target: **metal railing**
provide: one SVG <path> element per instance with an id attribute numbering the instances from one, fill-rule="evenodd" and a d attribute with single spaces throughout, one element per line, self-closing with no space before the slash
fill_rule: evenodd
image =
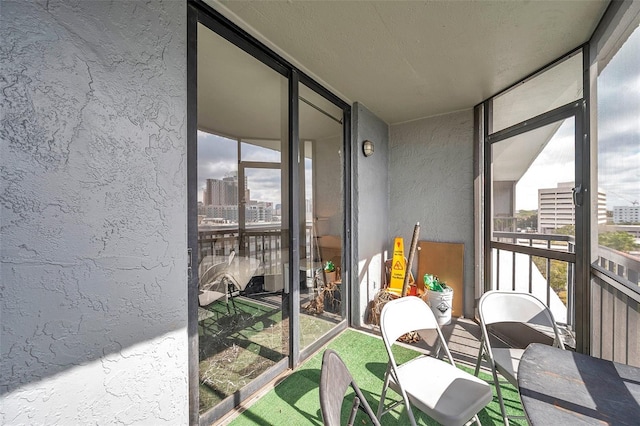
<path id="1" fill-rule="evenodd" d="M 638 257 L 599 245 L 597 262 L 591 265 L 591 351 L 592 355 L 618 362 L 632 365 L 640 366 L 640 337 L 637 330 L 640 325 L 640 290 L 639 281 L 640 261 Z"/>
<path id="2" fill-rule="evenodd" d="M 640 268 L 640 260 L 638 257 L 603 246 L 598 246 L 598 257 L 597 264 L 604 269 L 609 271 L 622 279 L 639 286 Z"/>
<path id="3" fill-rule="evenodd" d="M 284 232 L 278 224 L 269 225 L 260 225 L 247 227 L 244 231 L 240 231 L 236 225 L 220 225 L 198 231 L 198 247 L 199 259 L 203 259 L 207 256 L 228 256 L 231 251 L 235 250 L 239 256 L 254 258 L 260 261 L 260 274 L 283 274 L 282 264 L 289 261 L 282 257 L 287 255 L 283 250 L 283 241 L 282 237 Z M 306 254 L 316 253 L 312 236 L 312 227 L 308 224 L 305 234 Z M 308 271 L 312 269 L 314 259 L 308 254 L 304 265 Z"/>
<path id="4" fill-rule="evenodd" d="M 603 246 L 598 246 L 597 261 L 591 265 L 590 281 L 591 301 L 591 324 L 588 325 L 591 338 L 591 354 L 602 358 L 632 365 L 640 366 L 640 336 L 637 331 L 640 326 L 640 258 Z M 528 253 L 536 247 L 561 252 L 560 258 L 575 251 L 575 241 L 573 236 L 548 234 L 534 234 L 503 232 L 495 232 L 492 244 L 495 255 L 494 288 L 515 290 L 517 281 L 525 281 L 529 286 L 523 289 L 521 284 L 518 290 L 534 293 L 534 284 L 537 266 L 534 261 L 534 257 L 542 257 L 541 268 L 537 271 L 546 278 L 546 302 L 549 307 L 553 297 L 552 275 L 557 264 L 566 263 L 566 303 L 567 323 L 571 328 L 574 324 L 574 314 L 575 264 L 569 261 L 548 258 Z M 505 275 L 499 271 L 505 268 L 505 259 L 510 259 L 511 280 L 500 280 Z M 516 262 L 516 256 L 529 257 L 527 262 Z M 526 272 L 517 268 L 518 263 L 521 267 L 526 264 Z M 500 252 L 510 252 L 506 256 Z"/>
<path id="5" fill-rule="evenodd" d="M 534 294 L 550 307 L 560 323 L 566 323 L 569 327 L 573 326 L 574 318 L 575 263 L 564 259 L 555 259 L 546 257 L 540 253 L 534 254 L 531 250 L 538 249 L 553 250 L 559 252 L 571 254 L 575 253 L 575 240 L 573 236 L 568 235 L 503 232 L 494 232 L 493 237 L 495 256 L 494 289 L 505 290 L 505 289 L 523 291 Z M 505 283 L 503 278 L 507 275 L 500 270 L 504 268 L 503 263 L 510 262 L 510 282 Z M 557 281 L 560 276 L 566 277 L 560 286 Z M 542 278 L 545 282 L 544 288 L 538 288 Z M 511 253 L 510 259 L 506 258 L 501 252 Z M 518 270 L 518 266 L 526 267 L 527 271 Z M 521 251 L 512 245 L 523 246 Z M 499 243 L 507 243 L 509 248 Z M 565 306 L 559 305 L 558 300 Z M 528 260 L 522 262 L 523 257 Z"/>
<path id="6" fill-rule="evenodd" d="M 598 357 L 630 365 L 640 366 L 640 337 L 637 332 L 640 325 L 640 293 L 637 285 L 597 265 L 591 265 L 591 307 L 590 344 L 591 354 Z"/>

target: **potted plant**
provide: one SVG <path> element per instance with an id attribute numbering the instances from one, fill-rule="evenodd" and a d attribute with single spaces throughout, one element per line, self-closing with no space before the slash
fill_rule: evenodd
<path id="1" fill-rule="evenodd" d="M 336 268 L 334 264 L 331 260 L 330 260 L 325 263 L 324 268 L 325 279 L 325 283 L 328 283 L 336 281 Z"/>

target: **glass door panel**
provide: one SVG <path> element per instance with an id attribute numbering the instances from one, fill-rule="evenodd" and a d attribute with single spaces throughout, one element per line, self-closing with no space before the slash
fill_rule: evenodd
<path id="1" fill-rule="evenodd" d="M 591 224 L 597 236 L 597 243 L 592 246 L 596 263 L 619 277 L 620 281 L 629 283 L 636 286 L 640 284 L 640 15 L 630 28 L 631 34 L 619 48 L 599 74 L 597 80 L 598 110 L 597 159 L 598 205 L 596 206 L 592 197 L 592 210 L 598 213 Z"/>
<path id="2" fill-rule="evenodd" d="M 280 212 L 287 210 L 282 195 L 286 167 L 281 167 L 283 147 L 287 147 L 287 79 L 205 27 L 198 24 L 198 99 L 198 257 L 199 411 L 202 415 L 225 400 L 235 406 L 241 398 L 240 390 L 288 356 L 288 323 L 283 321 L 282 259 L 286 258 L 287 238 L 283 238 L 283 221 Z"/>
<path id="3" fill-rule="evenodd" d="M 343 143 L 342 110 L 302 84 L 299 85 L 299 105 L 301 153 L 304 157 L 300 174 L 302 181 L 300 187 L 300 235 L 304 237 L 304 247 L 300 248 L 300 263 L 305 280 L 300 292 L 300 334 L 301 338 L 300 347 L 303 349 L 316 341 L 324 334 L 345 318 L 345 306 L 343 302 L 347 284 L 341 273 L 343 252 L 342 247 L 344 220 L 343 195 L 343 158 L 342 151 Z"/>
<path id="4" fill-rule="evenodd" d="M 574 192 L 576 176 L 575 120 L 573 116 L 491 144 L 492 206 L 492 289 L 513 290 L 532 293 L 551 308 L 558 322 L 571 323 L 567 308 L 571 302 L 575 277 L 576 209 L 574 203 Z"/>

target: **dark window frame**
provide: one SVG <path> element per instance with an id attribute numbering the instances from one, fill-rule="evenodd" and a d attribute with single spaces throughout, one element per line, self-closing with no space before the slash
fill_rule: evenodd
<path id="1" fill-rule="evenodd" d="M 289 270 L 289 282 L 295 282 L 294 271 L 298 270 L 300 260 L 297 245 L 293 243 L 301 238 L 299 226 L 293 226 L 300 220 L 298 168 L 290 166 L 298 162 L 300 151 L 298 140 L 299 127 L 298 122 L 299 100 L 297 96 L 299 85 L 303 84 L 342 110 L 344 163 L 343 202 L 344 219 L 343 236 L 343 275 L 347 284 L 351 283 L 351 243 L 350 238 L 352 225 L 351 126 L 351 105 L 342 100 L 305 73 L 280 56 L 201 0 L 188 0 L 187 5 L 187 202 L 188 227 L 187 244 L 190 249 L 197 246 L 197 177 L 197 28 L 200 23 L 288 79 L 289 83 L 288 105 L 289 115 L 288 137 L 289 143 L 289 190 L 292 196 L 289 205 L 289 262 L 292 266 Z M 255 392 L 288 369 L 294 369 L 305 359 L 352 323 L 350 304 L 350 291 L 345 291 L 343 296 L 346 309 L 345 318 L 322 339 L 301 351 L 299 341 L 299 319 L 290 321 L 290 352 L 287 356 L 240 391 L 201 415 L 199 411 L 199 378 L 197 309 L 198 305 L 198 275 L 190 272 L 188 280 L 188 356 L 189 424 L 209 424 L 221 418 Z M 288 309 L 292 315 L 299 315 L 299 287 L 292 286 Z M 189 259 L 190 265 L 198 265 L 197 250 L 191 250 Z"/>

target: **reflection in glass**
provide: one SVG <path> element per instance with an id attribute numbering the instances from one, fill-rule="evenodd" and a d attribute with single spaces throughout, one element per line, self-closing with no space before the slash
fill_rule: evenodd
<path id="1" fill-rule="evenodd" d="M 288 145 L 280 130 L 287 129 L 286 95 L 287 79 L 199 24 L 198 33 L 198 260 L 199 296 L 198 303 L 200 413 L 207 411 L 227 398 L 237 398 L 239 391 L 289 354 L 289 323 L 286 312 L 285 273 L 287 255 L 286 210 L 286 168 L 282 149 Z"/>
<path id="2" fill-rule="evenodd" d="M 342 279 L 343 192 L 343 159 L 341 154 L 343 143 L 341 110 L 305 86 L 300 84 L 299 94 L 300 98 L 299 108 L 301 149 L 304 155 L 304 172 L 299 174 L 305 178 L 300 186 L 301 194 L 301 220 L 301 235 L 305 236 L 305 247 L 300 249 L 301 257 L 300 263 L 306 275 L 306 283 L 300 290 L 301 316 L 300 328 L 301 341 L 299 345 L 303 348 L 314 342 L 344 318 L 345 314 L 344 294 L 347 282 Z"/>

